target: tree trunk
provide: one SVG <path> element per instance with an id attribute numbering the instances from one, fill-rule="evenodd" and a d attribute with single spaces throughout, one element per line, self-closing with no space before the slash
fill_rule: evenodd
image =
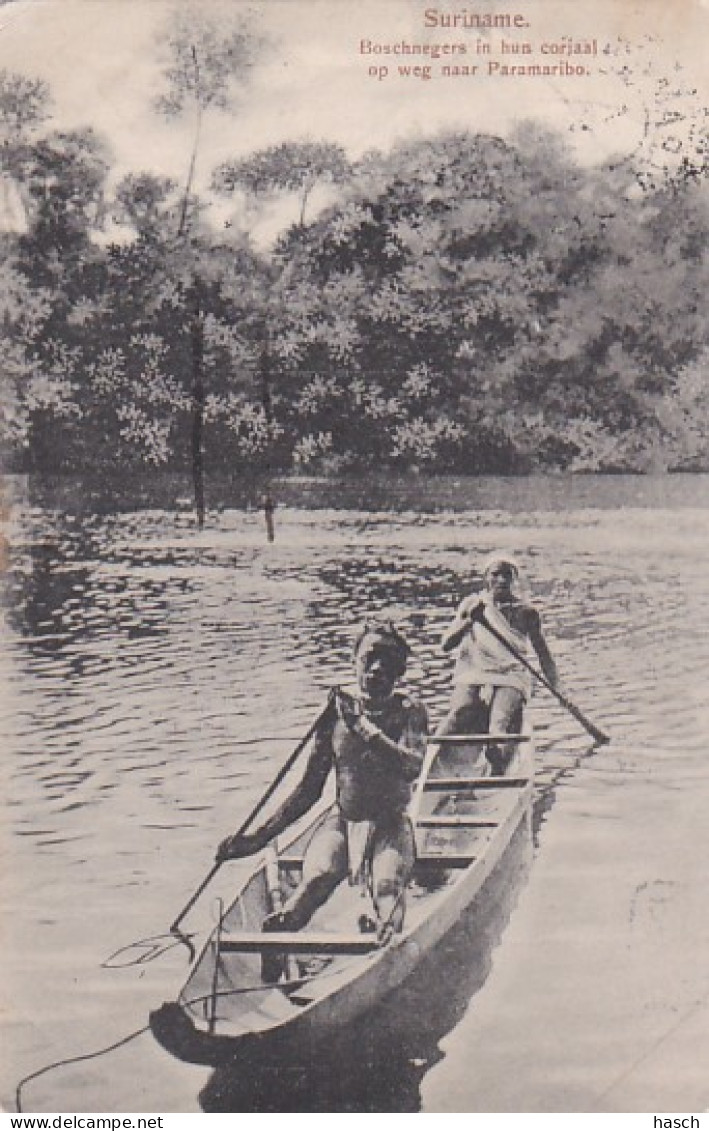
<path id="1" fill-rule="evenodd" d="M 205 396 L 204 377 L 204 322 L 200 294 L 201 290 L 199 280 L 195 280 L 193 291 L 193 309 L 191 321 L 192 385 L 192 466 L 195 506 L 199 528 L 203 529 L 205 517 L 204 471 L 203 433 Z"/>
<path id="2" fill-rule="evenodd" d="M 261 398 L 270 440 L 270 433 L 272 421 L 272 407 L 270 387 L 270 357 L 264 334 L 264 344 L 261 352 L 260 365 L 261 391 Z M 275 527 L 274 520 L 275 504 L 272 497 L 270 486 L 270 462 L 267 456 L 266 467 L 266 483 L 263 504 L 268 542 L 273 542 L 275 538 Z"/>

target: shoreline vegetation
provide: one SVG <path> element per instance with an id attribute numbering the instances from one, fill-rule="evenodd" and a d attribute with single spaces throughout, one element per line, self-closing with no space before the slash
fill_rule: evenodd
<path id="1" fill-rule="evenodd" d="M 274 475 L 343 476 L 375 469 L 389 474 L 522 475 L 538 472 L 647 473 L 709 470 L 709 336 L 704 301 L 709 285 L 709 197 L 706 184 L 706 129 L 661 100 L 650 109 L 667 130 L 679 119 L 694 148 L 682 141 L 671 165 L 634 153 L 588 167 L 575 160 L 563 137 L 533 122 L 522 123 L 506 138 L 461 130 L 402 142 L 354 161 L 336 143 L 293 140 L 224 162 L 212 170 L 209 193 L 197 194 L 193 182 L 202 119 L 215 107 L 228 110 L 229 68 L 239 61 L 242 98 L 260 48 L 254 28 L 208 37 L 188 26 L 167 41 L 175 57 L 161 109 L 166 117 L 194 111 L 196 127 L 187 183 L 179 186 L 154 168 L 115 177 L 109 141 L 91 128 L 65 130 L 52 123 L 51 93 L 40 80 L 0 71 L 0 124 L 3 133 L 4 187 L 17 203 L 18 223 L 1 231 L 0 306 L 5 334 L 1 443 L 6 471 L 54 476 L 90 474 L 128 481 L 152 469 L 191 475 L 198 512 L 203 512 L 205 475 L 266 481 Z M 298 215 L 267 249 L 254 244 L 244 217 L 277 200 L 292 202 Z"/>
<path id="2" fill-rule="evenodd" d="M 207 475 L 205 483 L 206 512 L 213 516 L 238 509 L 262 516 L 266 497 L 272 500 L 277 530 L 280 514 L 294 510 L 354 510 L 385 515 L 401 512 L 449 514 L 490 511 L 533 515 L 541 511 L 563 514 L 569 510 L 614 510 L 629 508 L 677 512 L 684 509 L 706 510 L 709 505 L 708 473 L 611 474 L 533 473 L 520 476 L 468 476 L 406 472 L 364 472 L 333 475 L 304 474 L 270 477 L 237 476 L 223 472 Z M 110 513 L 156 510 L 182 515 L 189 524 L 195 520 L 191 473 L 157 469 L 140 471 L 130 476 L 93 476 L 88 473 L 40 473 L 3 475 L 0 480 L 4 509 L 9 513 L 13 508 L 37 508 L 69 514 Z"/>

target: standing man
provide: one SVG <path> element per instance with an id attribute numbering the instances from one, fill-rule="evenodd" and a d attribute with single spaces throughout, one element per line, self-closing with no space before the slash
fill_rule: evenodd
<path id="1" fill-rule="evenodd" d="M 300 930 L 348 874 L 352 883 L 364 879 L 372 898 L 377 934 L 382 943 L 403 926 L 405 890 L 416 857 L 413 830 L 407 811 L 413 784 L 420 771 L 426 747 L 428 725 L 425 706 L 394 688 L 405 671 L 410 647 L 391 622 L 364 625 L 354 645 L 354 658 L 357 687 L 351 694 L 337 689 L 332 705 L 315 736 L 301 783 L 256 833 L 226 839 L 219 848 L 218 859 L 237 858 L 255 853 L 309 810 L 322 793 L 329 772 L 335 768 L 336 803 L 311 840 L 304 857 L 302 882 L 283 907 L 265 920 L 263 930 Z"/>
<path id="2" fill-rule="evenodd" d="M 484 626 L 483 617 L 519 652 L 526 655 L 529 643 L 535 651 L 546 679 L 556 688 L 558 681 L 557 670 L 542 632 L 540 617 L 536 609 L 520 599 L 514 589 L 519 577 L 519 567 L 511 557 L 497 553 L 487 561 L 483 573 L 484 589 L 463 599 L 450 626 L 442 636 L 443 651 L 458 650 L 453 678 L 454 689 L 448 713 L 439 730 L 439 734 L 492 733 L 516 733 L 521 729 L 524 705 L 531 692 L 529 674 L 509 650 Z M 504 774 L 514 752 L 514 746 L 490 744 L 486 752 L 493 774 Z"/>

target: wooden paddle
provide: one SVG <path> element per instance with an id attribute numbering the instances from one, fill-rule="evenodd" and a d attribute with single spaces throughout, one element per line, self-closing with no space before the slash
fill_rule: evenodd
<path id="1" fill-rule="evenodd" d="M 488 621 L 488 620 L 482 610 L 474 617 L 504 646 L 561 704 L 581 725 L 594 739 L 597 744 L 603 745 L 610 743 L 610 737 L 593 724 L 569 699 L 556 689 L 546 677 L 530 663 L 518 649 L 500 632 Z"/>
<path id="2" fill-rule="evenodd" d="M 316 733 L 317 729 L 324 720 L 331 708 L 336 693 L 333 689 L 330 693 L 325 707 L 283 765 L 256 805 L 244 821 L 234 837 L 236 839 L 244 835 L 255 819 L 273 795 L 304 749 Z M 207 875 L 173 922 L 170 928 L 170 933 L 178 933 L 180 924 L 214 876 L 228 857 L 218 858 Z"/>

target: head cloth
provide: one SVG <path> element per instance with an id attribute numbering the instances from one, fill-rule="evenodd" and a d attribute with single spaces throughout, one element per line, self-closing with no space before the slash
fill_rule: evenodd
<path id="1" fill-rule="evenodd" d="M 516 560 L 510 555 L 497 552 L 492 554 L 483 562 L 482 569 L 483 577 L 487 578 L 492 571 L 503 565 L 508 567 L 512 572 L 513 580 L 519 580 L 520 576 L 520 568 Z"/>

